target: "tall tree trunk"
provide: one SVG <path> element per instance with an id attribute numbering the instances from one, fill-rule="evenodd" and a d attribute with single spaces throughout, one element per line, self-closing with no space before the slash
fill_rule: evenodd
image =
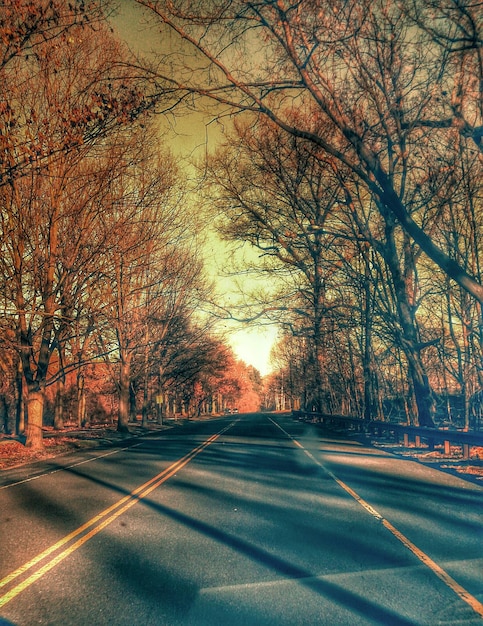
<path id="1" fill-rule="evenodd" d="M 60 430 L 64 428 L 64 396 L 65 382 L 63 378 L 60 378 L 57 383 L 54 412 L 54 430 Z"/>
<path id="2" fill-rule="evenodd" d="M 148 425 L 148 407 L 150 398 L 149 397 L 149 345 L 149 324 L 146 324 L 145 331 L 144 361 L 143 391 L 142 418 L 142 426 L 145 427 Z"/>
<path id="3" fill-rule="evenodd" d="M 143 394 L 142 417 L 142 426 L 145 427 L 148 425 L 148 405 L 149 401 L 148 384 L 146 379 L 145 378 L 143 385 Z"/>
<path id="4" fill-rule="evenodd" d="M 9 411 L 8 406 L 5 395 L 3 393 L 0 397 L 0 432 L 9 433 Z"/>
<path id="5" fill-rule="evenodd" d="M 41 450 L 44 448 L 42 431 L 43 421 L 43 413 L 45 396 L 43 390 L 29 390 L 27 402 L 28 410 L 27 435 L 26 446 L 34 450 Z"/>
<path id="6" fill-rule="evenodd" d="M 137 397 L 135 387 L 130 380 L 129 389 L 129 410 L 128 421 L 132 421 L 137 422 Z"/>
<path id="7" fill-rule="evenodd" d="M 87 424 L 86 413 L 85 381 L 84 373 L 79 369 L 77 376 L 77 423 L 79 428 L 83 427 Z"/>
<path id="8" fill-rule="evenodd" d="M 392 278 L 401 333 L 400 345 L 406 357 L 408 365 L 408 372 L 413 389 L 415 401 L 417 406 L 417 415 L 412 419 L 422 427 L 434 427 L 434 419 L 436 407 L 434 397 L 422 359 L 418 326 L 415 317 L 415 307 L 411 303 L 408 291 L 413 286 L 409 284 L 412 271 L 412 260 L 408 260 L 409 251 L 405 248 L 406 267 L 404 276 L 401 270 L 399 257 L 395 241 L 395 226 L 390 218 L 386 218 L 386 242 L 383 253 Z"/>
<path id="9" fill-rule="evenodd" d="M 163 369 L 162 365 L 159 366 L 158 377 L 157 404 L 157 421 L 159 425 L 163 425 L 163 417 L 165 413 L 169 412 L 169 396 L 164 392 L 162 383 Z"/>
<path id="10" fill-rule="evenodd" d="M 117 429 L 120 432 L 129 432 L 130 397 L 130 364 L 128 360 L 122 358 L 121 362 L 119 382 L 119 411 Z"/>
<path id="11" fill-rule="evenodd" d="M 314 337 L 313 341 L 314 357 L 314 380 L 315 388 L 316 410 L 319 412 L 326 412 L 328 408 L 324 399 L 325 395 L 323 392 L 323 379 L 324 359 L 322 335 L 322 320 L 320 300 L 320 294 L 316 291 L 314 295 L 315 304 L 314 317 Z"/>
<path id="12" fill-rule="evenodd" d="M 25 430 L 25 414 L 24 391 L 22 367 L 21 359 L 19 359 L 16 375 L 15 383 L 16 405 L 15 426 L 16 434 L 23 434 Z"/>
<path id="13" fill-rule="evenodd" d="M 157 403 L 157 422 L 159 425 L 163 425 L 163 415 L 165 411 L 165 403 L 162 401 Z"/>
<path id="14" fill-rule="evenodd" d="M 371 291 L 370 269 L 368 261 L 365 258 L 364 303 L 362 309 L 362 313 L 363 317 L 361 326 L 364 330 L 362 360 L 364 383 L 364 420 L 369 421 L 373 419 L 381 419 L 382 415 L 379 410 L 379 405 L 377 401 L 377 374 L 372 341 L 372 323 L 373 325 L 372 307 L 373 297 Z"/>
<path id="15" fill-rule="evenodd" d="M 468 392 L 468 388 L 466 384 L 465 384 L 462 391 L 464 404 L 464 430 L 467 431 L 470 429 L 470 396 Z"/>
<path id="16" fill-rule="evenodd" d="M 409 346 L 405 351 L 408 362 L 409 372 L 413 385 L 415 400 L 417 405 L 418 417 L 418 425 L 425 427 L 434 427 L 435 404 L 433 395 L 424 366 L 422 365 L 421 356 L 418 350 L 409 349 Z"/>

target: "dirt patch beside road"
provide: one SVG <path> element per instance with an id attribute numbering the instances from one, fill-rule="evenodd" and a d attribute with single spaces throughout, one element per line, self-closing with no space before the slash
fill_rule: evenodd
<path id="1" fill-rule="evenodd" d="M 471 447 L 471 457 L 468 459 L 464 459 L 462 453 L 461 448 L 457 446 L 451 447 L 449 454 L 445 454 L 442 447 L 431 450 L 425 446 L 417 447 L 414 445 L 407 446 L 394 444 L 394 442 L 387 442 L 379 439 L 371 441 L 372 445 L 406 458 L 410 458 L 417 461 L 440 470 L 450 472 L 462 478 L 467 478 L 478 484 L 483 485 L 483 447 Z"/>

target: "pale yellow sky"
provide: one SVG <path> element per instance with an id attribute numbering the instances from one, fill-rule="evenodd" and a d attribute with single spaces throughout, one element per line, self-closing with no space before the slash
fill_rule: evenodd
<path id="1" fill-rule="evenodd" d="M 189 117 L 184 116 L 179 120 L 170 117 L 165 127 L 170 130 L 163 138 L 172 152 L 187 160 L 203 158 L 208 145 L 210 149 L 215 144 L 218 131 L 215 124 L 207 124 L 210 120 L 200 115 L 193 115 Z M 254 366 L 264 376 L 271 371 L 270 355 L 277 333 L 276 326 L 248 326 L 235 322 L 225 322 L 222 327 L 229 332 L 230 343 L 237 357 Z M 120 12 L 112 24 L 121 38 L 125 40 L 135 53 L 149 53 L 160 45 L 159 31 L 152 21 L 146 19 L 147 15 L 133 0 L 119 0 Z M 235 284 L 230 284 L 229 279 L 221 276 L 221 270 L 226 264 L 224 257 L 224 246 L 211 243 L 211 249 L 207 251 L 207 266 L 218 286 L 220 292 L 219 296 L 222 302 L 226 292 L 235 289 Z M 216 242 L 216 234 L 209 239 Z"/>
<path id="2" fill-rule="evenodd" d="M 270 361 L 270 354 L 274 343 L 276 339 L 277 331 L 276 326 L 255 327 L 249 329 L 241 328 L 240 330 L 232 332 L 230 343 L 237 356 L 246 363 L 254 366 L 260 373 L 263 376 L 271 372 L 272 368 Z"/>

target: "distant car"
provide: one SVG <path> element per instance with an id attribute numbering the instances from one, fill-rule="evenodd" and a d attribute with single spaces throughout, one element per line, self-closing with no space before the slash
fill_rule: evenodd
<path id="1" fill-rule="evenodd" d="M 232 411 L 232 413 L 237 413 L 239 412 L 238 409 L 239 408 L 233 408 Z"/>
<path id="2" fill-rule="evenodd" d="M 225 414 L 229 414 L 231 413 L 231 409 L 229 408 L 225 408 L 224 411 Z"/>

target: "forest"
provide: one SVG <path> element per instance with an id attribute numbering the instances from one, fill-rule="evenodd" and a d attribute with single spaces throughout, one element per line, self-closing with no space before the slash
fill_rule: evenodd
<path id="1" fill-rule="evenodd" d="M 0 24 L 2 93 L 0 107 L 1 281 L 0 387 L 2 431 L 25 434 L 27 447 L 42 448 L 42 429 L 47 425 L 60 429 L 66 423 L 80 425 L 115 421 L 119 430 L 127 430 L 130 419 L 157 420 L 177 412 L 188 415 L 223 410 L 226 405 L 236 406 L 241 394 L 253 395 L 248 408 L 257 408 L 258 398 L 252 388 L 261 386 L 259 373 L 237 362 L 226 341 L 214 327 L 213 318 L 203 313 L 214 289 L 204 269 L 199 221 L 186 205 L 181 171 L 157 132 L 155 117 L 150 112 L 154 98 L 144 77 L 129 70 L 130 54 L 126 46 L 113 35 L 104 3 L 8 1 L 2 3 Z"/>
<path id="2" fill-rule="evenodd" d="M 465 428 L 480 428 L 482 376 L 481 363 L 483 288 L 481 282 L 482 221 L 481 174 L 483 143 L 483 4 L 466 0 L 366 0 L 254 1 L 172 2 L 136 0 L 149 11 L 162 36 L 178 39 L 178 44 L 151 69 L 158 82 L 189 107 L 203 103 L 223 125 L 224 141 L 204 163 L 209 200 L 221 234 L 235 245 L 259 251 L 244 257 L 240 271 L 251 272 L 261 280 L 244 309 L 229 312 L 236 318 L 276 321 L 284 330 L 276 354 L 290 405 L 317 411 L 404 422 L 419 426 L 449 425 Z"/>
<path id="3" fill-rule="evenodd" d="M 304 409 L 426 426 L 451 425 L 467 429 L 481 429 L 483 323 L 481 263 L 483 248 L 482 175 L 483 141 L 483 4 L 466 0 L 356 1 L 217 0 L 193 2 L 134 1 L 169 44 L 150 57 L 137 57 L 113 31 L 109 19 L 116 6 L 108 2 L 3 0 L 0 6 L 0 191 L 1 197 L 0 422 L 8 432 L 25 433 L 27 447 L 41 448 L 43 427 L 115 419 L 119 430 L 128 430 L 130 419 L 159 420 L 170 414 L 218 413 L 227 408 Z M 203 111 L 222 136 L 196 165 L 199 194 L 196 206 L 187 197 L 186 173 L 163 141 L 159 121 L 195 111 Z M 274 373 L 264 384 L 257 370 L 237 361 L 218 327 L 219 319 L 278 325 L 281 336 L 273 351 Z M 233 250 L 233 272 L 250 277 L 252 286 L 235 305 L 221 301 L 204 264 L 204 234 L 209 223 Z"/>

